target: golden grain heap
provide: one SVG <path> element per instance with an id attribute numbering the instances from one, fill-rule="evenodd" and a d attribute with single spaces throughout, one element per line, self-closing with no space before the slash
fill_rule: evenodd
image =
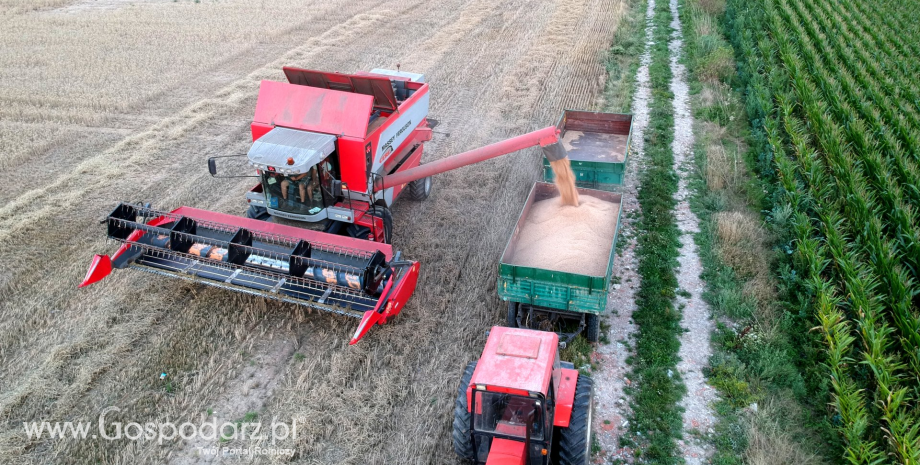
<path id="1" fill-rule="evenodd" d="M 605 275 L 616 226 L 619 204 L 610 202 L 585 194 L 579 207 L 562 204 L 554 198 L 534 203 L 521 229 L 519 239 L 511 260 L 518 265 L 595 276 Z"/>

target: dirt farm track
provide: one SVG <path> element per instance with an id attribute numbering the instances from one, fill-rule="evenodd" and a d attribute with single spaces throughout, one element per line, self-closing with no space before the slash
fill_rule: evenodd
<path id="1" fill-rule="evenodd" d="M 111 252 L 98 221 L 120 200 L 148 201 L 165 210 L 185 205 L 242 215 L 251 180 L 211 179 L 204 161 L 208 156 L 245 153 L 250 143 L 249 129 L 260 79 L 283 80 L 282 65 L 346 72 L 382 67 L 424 73 L 432 88 L 430 116 L 440 121 L 435 140 L 426 147 L 425 160 L 433 160 L 554 123 L 562 108 L 596 108 L 605 77 L 602 59 L 626 5 L 623 0 L 388 1 L 282 2 L 74 2 L 47 0 L 35 10 L 0 0 L 0 179 L 0 418 L 0 463 L 194 463 L 225 458 L 199 455 L 200 444 L 182 440 L 163 445 L 145 441 L 38 440 L 25 437 L 23 421 L 95 421 L 106 406 L 119 407 L 109 421 L 194 421 L 211 414 L 221 421 L 237 421 L 253 412 L 267 424 L 274 418 L 298 421 L 298 437 L 280 444 L 298 451 L 290 460 L 299 463 L 454 463 L 449 430 L 458 377 L 466 363 L 479 355 L 489 326 L 502 322 L 504 307 L 495 294 L 497 261 L 526 194 L 540 172 L 537 149 L 437 176 L 432 197 L 423 204 L 400 200 L 394 208 L 394 248 L 423 264 L 417 292 L 394 323 L 376 328 L 355 347 L 347 344 L 358 321 L 136 272 L 121 272 L 88 289 L 76 289 L 93 254 Z M 257 457 L 255 461 L 287 461 L 285 457 Z"/>

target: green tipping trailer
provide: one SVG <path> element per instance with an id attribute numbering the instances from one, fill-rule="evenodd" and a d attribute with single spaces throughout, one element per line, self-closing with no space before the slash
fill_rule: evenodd
<path id="1" fill-rule="evenodd" d="M 559 196 L 558 191 L 553 184 L 538 182 L 532 188 L 510 239 L 501 257 L 499 268 L 498 293 L 501 299 L 508 302 L 508 325 L 514 327 L 529 327 L 546 330 L 550 326 L 565 337 L 561 340 L 569 340 L 583 331 L 590 342 L 596 342 L 599 336 L 599 316 L 606 308 L 608 293 L 608 285 L 612 277 L 616 243 L 620 223 L 622 194 L 578 187 L 579 196 L 592 196 L 618 205 L 617 213 L 608 219 L 615 224 L 612 240 L 607 248 L 596 253 L 607 256 L 606 273 L 596 276 L 516 265 L 514 257 L 521 231 L 534 203 Z M 561 331 L 567 321 L 577 323 L 577 331 Z"/>
<path id="2" fill-rule="evenodd" d="M 556 127 L 561 131 L 561 140 L 567 152 L 576 181 L 577 187 L 604 190 L 608 191 L 624 183 L 625 166 L 630 146 L 632 126 L 632 115 L 569 110 L 565 110 Z M 543 158 L 543 178 L 545 182 L 553 182 L 554 174 L 548 161 Z"/>

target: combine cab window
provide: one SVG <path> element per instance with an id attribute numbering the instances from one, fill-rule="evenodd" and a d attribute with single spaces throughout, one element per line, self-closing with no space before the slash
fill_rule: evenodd
<path id="1" fill-rule="evenodd" d="M 474 418 L 474 429 L 479 432 L 511 436 L 524 439 L 527 433 L 526 428 L 530 427 L 530 440 L 543 440 L 543 412 L 542 407 L 538 399 L 495 392 L 474 391 L 477 414 Z"/>
<path id="2" fill-rule="evenodd" d="M 319 213 L 324 207 L 323 198 L 320 183 L 319 171 L 315 165 L 306 173 L 290 175 L 267 171 L 262 171 L 262 182 L 267 204 L 273 209 L 300 215 L 311 215 Z"/>

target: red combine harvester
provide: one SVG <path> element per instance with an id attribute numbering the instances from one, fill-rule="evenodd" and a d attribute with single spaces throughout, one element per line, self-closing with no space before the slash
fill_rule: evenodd
<path id="1" fill-rule="evenodd" d="M 252 129 L 253 144 L 248 154 L 249 163 L 256 169 L 261 181 L 247 195 L 249 218 L 267 219 L 273 216 L 308 223 L 325 222 L 325 232 L 389 243 L 393 232 L 389 207 L 405 192 L 414 200 L 424 200 L 431 192 L 431 175 L 535 145 L 550 146 L 549 157 L 565 157 L 555 126 L 460 155 L 421 166 L 424 145 L 433 135 L 428 119 L 429 88 L 420 74 L 375 69 L 371 72 L 349 75 L 284 67 L 289 83 L 262 81 Z M 208 163 L 212 174 L 217 174 L 213 157 Z"/>
<path id="2" fill-rule="evenodd" d="M 559 361 L 558 334 L 527 329 L 492 327 L 480 361 L 471 362 L 463 373 L 454 410 L 453 442 L 456 453 L 463 459 L 479 464 L 494 465 L 586 465 L 590 457 L 591 435 L 591 421 L 593 410 L 593 380 L 581 374 L 569 363 Z"/>
<path id="3" fill-rule="evenodd" d="M 424 144 L 432 135 L 428 119 L 429 88 L 422 75 L 385 70 L 353 74 L 330 73 L 285 67 L 288 82 L 262 81 L 251 130 L 253 143 L 247 155 L 261 182 L 246 195 L 250 205 L 246 218 L 184 207 L 165 212 L 123 202 L 106 219 L 108 236 L 122 244 L 113 256 L 96 255 L 80 288 L 99 281 L 116 268 L 129 267 L 355 317 L 362 319 L 350 343 L 355 344 L 374 324 L 384 324 L 399 313 L 415 289 L 420 264 L 405 260 L 389 246 L 392 232 L 391 206 L 404 191 L 415 200 L 426 199 L 432 189 L 429 176 L 540 144 L 547 159 L 556 160 L 566 157 L 557 128 L 553 126 L 426 164 L 420 165 Z M 320 231 L 267 222 L 272 216 L 324 226 Z M 210 173 L 216 175 L 216 157 L 207 160 Z"/>

